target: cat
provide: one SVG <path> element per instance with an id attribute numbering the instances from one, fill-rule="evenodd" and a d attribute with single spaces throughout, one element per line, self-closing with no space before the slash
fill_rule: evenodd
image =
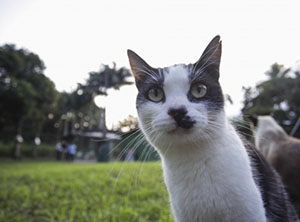
<path id="1" fill-rule="evenodd" d="M 209 44 L 198 61 L 194 64 L 180 64 L 162 68 L 154 68 L 149 65 L 139 56 L 131 50 L 127 51 L 131 68 L 138 91 L 136 106 L 138 113 L 139 125 L 148 142 L 157 150 L 161 158 L 165 184 L 169 193 L 171 208 L 176 222 L 236 222 L 294 221 L 298 220 L 293 208 L 289 203 L 279 178 L 258 153 L 249 144 L 245 145 L 233 127 L 227 119 L 224 110 L 224 102 L 222 90 L 219 81 L 219 69 L 221 57 L 221 47 L 222 43 L 218 35 Z M 270 193 L 271 187 L 275 193 Z"/>
<path id="2" fill-rule="evenodd" d="M 252 116 L 251 120 L 253 124 L 253 130 L 255 137 L 255 142 L 256 146 L 261 152 L 272 167 L 278 172 L 282 179 L 291 198 L 291 201 L 294 203 L 299 215 L 300 211 L 300 140 L 296 138 L 289 136 L 279 124 L 275 121 L 273 117 L 269 116 L 260 116 L 256 117 Z"/>

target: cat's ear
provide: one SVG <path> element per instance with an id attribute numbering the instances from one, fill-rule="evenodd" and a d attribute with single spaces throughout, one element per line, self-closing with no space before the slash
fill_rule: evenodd
<path id="1" fill-rule="evenodd" d="M 128 49 L 127 52 L 128 57 L 132 72 L 137 82 L 142 81 L 155 69 L 153 68 L 149 65 L 139 56 L 134 52 Z"/>
<path id="2" fill-rule="evenodd" d="M 249 122 L 253 124 L 254 127 L 256 127 L 258 123 L 258 117 L 255 115 L 250 115 L 246 118 L 248 118 Z"/>
<path id="3" fill-rule="evenodd" d="M 222 47 L 222 42 L 219 35 L 218 35 L 213 38 L 204 51 L 202 55 L 198 61 L 194 64 L 194 70 L 197 72 L 209 71 L 215 73 L 215 77 L 219 80 L 219 68 L 221 59 Z"/>

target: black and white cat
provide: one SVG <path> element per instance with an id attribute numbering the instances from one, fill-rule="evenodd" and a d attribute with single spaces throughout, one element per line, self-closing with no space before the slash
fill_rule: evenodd
<path id="1" fill-rule="evenodd" d="M 155 148 L 159 153 L 161 158 L 165 181 L 170 197 L 172 211 L 177 222 L 220 222 L 224 221 L 233 222 L 298 221 L 293 208 L 289 203 L 279 178 L 255 150 L 244 144 L 232 126 L 227 120 L 224 110 L 224 103 L 222 91 L 219 82 L 219 68 L 221 56 L 221 44 L 220 37 L 216 36 L 207 47 L 199 60 L 194 64 L 184 65 L 182 64 L 164 68 L 152 68 L 145 61 L 132 51 L 128 50 L 130 65 L 135 78 L 138 90 L 137 105 L 139 124 L 146 138 Z"/>

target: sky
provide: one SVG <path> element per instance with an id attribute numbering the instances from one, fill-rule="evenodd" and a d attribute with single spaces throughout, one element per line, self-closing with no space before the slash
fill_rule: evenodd
<path id="1" fill-rule="evenodd" d="M 12 43 L 38 54 L 46 66 L 45 74 L 53 81 L 59 91 L 70 91 L 75 89 L 78 82 L 83 83 L 91 71 L 98 71 L 101 64 L 111 64 L 116 61 L 118 67 L 129 67 L 126 49 L 133 49 L 153 67 L 164 67 L 179 63 L 191 63 L 196 62 L 211 39 L 216 35 L 221 35 L 223 46 L 220 80 L 224 93 L 230 95 L 234 101 L 234 105 L 226 104 L 226 110 L 229 116 L 239 115 L 243 97 L 242 86 L 252 86 L 266 79 L 265 73 L 273 63 L 277 62 L 288 67 L 294 67 L 300 60 L 300 24 L 299 20 L 300 0 L 228 0 L 224 1 L 206 0 L 96 0 L 68 0 L 0 0 L 0 45 L 7 43 Z M 116 92 L 112 91 L 106 100 L 108 126 L 124 118 L 129 114 L 136 115 L 135 106 L 135 97 L 137 92 L 134 86 L 127 86 Z M 104 102 L 105 98 L 97 98 L 97 104 Z"/>

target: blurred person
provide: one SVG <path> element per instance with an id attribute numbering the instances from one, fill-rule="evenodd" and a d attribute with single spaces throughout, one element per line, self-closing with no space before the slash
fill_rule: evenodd
<path id="1" fill-rule="evenodd" d="M 66 158 L 67 156 L 67 160 L 72 161 L 74 160 L 74 157 L 76 153 L 76 148 L 78 147 L 74 144 L 69 144 L 67 147 L 66 154 L 67 154 Z"/>
<path id="2" fill-rule="evenodd" d="M 61 160 L 63 151 L 63 147 L 61 142 L 58 142 L 56 145 L 56 160 Z"/>
<path id="3" fill-rule="evenodd" d="M 15 146 L 13 152 L 13 158 L 17 159 L 21 159 L 21 142 L 22 144 L 24 140 L 23 139 L 22 135 L 18 134 L 17 136 L 16 134 L 15 141 Z"/>

